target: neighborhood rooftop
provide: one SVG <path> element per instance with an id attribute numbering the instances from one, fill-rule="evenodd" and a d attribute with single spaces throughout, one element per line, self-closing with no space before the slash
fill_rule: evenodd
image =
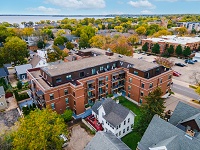
<path id="1" fill-rule="evenodd" d="M 113 56 L 109 56 L 105 55 L 105 52 L 107 51 L 96 49 L 90 49 L 86 50 L 81 50 L 86 52 L 89 51 L 96 51 L 97 53 L 101 53 L 100 55 L 92 57 L 82 59 L 70 62 L 62 63 L 63 64 L 52 65 L 42 68 L 42 70 L 43 70 L 49 74 L 51 76 L 55 76 L 72 72 L 79 70 L 82 70 L 87 68 L 91 68 L 96 66 L 105 64 L 111 62 L 115 62 L 120 61 L 129 63 L 134 66 L 133 67 L 133 68 L 144 71 L 147 71 L 151 69 L 159 66 L 158 64 L 152 63 L 142 60 L 137 59 L 132 57 L 125 56 L 121 57 L 119 57 L 119 54 L 114 54 Z"/>
<path id="2" fill-rule="evenodd" d="M 113 134 L 110 132 L 106 132 L 100 131 L 96 133 L 96 134 L 88 144 L 85 148 L 84 150 L 130 150 L 130 148 L 119 139 Z"/>
<path id="3" fill-rule="evenodd" d="M 200 42 L 200 37 L 178 37 L 174 35 L 170 36 L 162 36 L 158 38 L 149 38 L 145 39 L 146 41 L 151 40 L 151 41 L 156 43 L 159 42 L 173 43 L 177 44 L 186 45 L 187 43 L 191 43 Z"/>

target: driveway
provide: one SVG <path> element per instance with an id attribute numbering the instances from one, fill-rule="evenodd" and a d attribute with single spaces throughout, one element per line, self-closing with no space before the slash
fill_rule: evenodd
<path id="1" fill-rule="evenodd" d="M 81 128 L 81 126 L 79 125 L 75 125 L 72 129 L 71 136 L 68 146 L 63 150 L 83 150 L 84 148 L 87 144 L 92 138 L 93 136 L 88 134 L 85 130 L 86 129 Z"/>

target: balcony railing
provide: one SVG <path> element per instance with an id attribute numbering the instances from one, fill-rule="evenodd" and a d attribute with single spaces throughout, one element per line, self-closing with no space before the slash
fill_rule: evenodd
<path id="1" fill-rule="evenodd" d="M 95 89 L 95 87 L 88 87 L 88 91 L 96 90 Z"/>
<path id="2" fill-rule="evenodd" d="M 95 94 L 91 94 L 93 95 L 89 95 L 88 98 L 89 100 L 95 98 Z"/>

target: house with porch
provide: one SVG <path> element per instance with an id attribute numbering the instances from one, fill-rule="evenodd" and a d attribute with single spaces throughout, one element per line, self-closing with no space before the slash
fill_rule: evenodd
<path id="1" fill-rule="evenodd" d="M 5 92 L 3 86 L 0 86 L 0 110 L 3 110 L 7 108 L 8 107 L 5 97 Z"/>
<path id="2" fill-rule="evenodd" d="M 15 68 L 16 74 L 19 80 L 23 80 L 27 79 L 27 75 L 26 71 L 29 69 L 32 69 L 32 65 L 30 64 L 25 64 L 23 65 L 15 66 Z"/>
<path id="3" fill-rule="evenodd" d="M 102 101 L 98 101 L 93 105 L 92 110 L 92 114 L 101 124 L 106 132 L 111 132 L 119 138 L 121 138 L 132 131 L 132 127 L 134 124 L 134 120 L 136 115 L 130 110 L 126 108 L 120 104 L 116 103 L 115 101 L 110 98 L 107 98 Z"/>

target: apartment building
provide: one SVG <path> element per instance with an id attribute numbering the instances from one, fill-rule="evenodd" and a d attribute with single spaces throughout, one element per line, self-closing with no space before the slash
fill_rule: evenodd
<path id="1" fill-rule="evenodd" d="M 178 37 L 174 35 L 170 36 L 162 36 L 158 38 L 151 38 L 143 39 L 142 41 L 142 45 L 145 45 L 143 44 L 148 43 L 148 49 L 149 47 L 148 51 L 151 52 L 152 50 L 153 45 L 156 43 L 158 43 L 160 47 L 160 53 L 161 53 L 165 52 L 165 50 L 172 45 L 174 46 L 174 50 L 178 45 L 181 45 L 183 49 L 186 47 L 190 47 L 191 50 L 197 50 L 200 45 L 200 37 Z"/>
<path id="2" fill-rule="evenodd" d="M 94 103 L 97 99 L 103 98 L 107 95 L 112 93 L 115 94 L 120 92 L 124 96 L 131 99 L 135 103 L 139 105 L 144 102 L 144 97 L 148 95 L 148 93 L 152 91 L 157 87 L 161 87 L 163 94 L 167 93 L 170 88 L 172 77 L 172 71 L 164 67 L 154 63 L 150 63 L 143 60 L 139 60 L 131 57 L 124 56 L 107 51 L 94 48 L 90 48 L 92 49 L 79 50 L 77 54 L 83 58 L 78 60 L 69 62 L 52 65 L 47 66 L 42 68 L 36 68 L 28 70 L 27 74 L 31 84 L 32 95 L 35 100 L 43 107 L 50 106 L 59 113 L 63 113 L 66 108 L 72 109 L 76 115 L 82 114 L 85 110 L 85 106 L 89 103 Z"/>
<path id="3" fill-rule="evenodd" d="M 198 31 L 196 32 L 200 31 L 200 22 L 178 22 L 177 25 L 179 27 L 186 27 L 189 31 L 194 30 Z"/>

